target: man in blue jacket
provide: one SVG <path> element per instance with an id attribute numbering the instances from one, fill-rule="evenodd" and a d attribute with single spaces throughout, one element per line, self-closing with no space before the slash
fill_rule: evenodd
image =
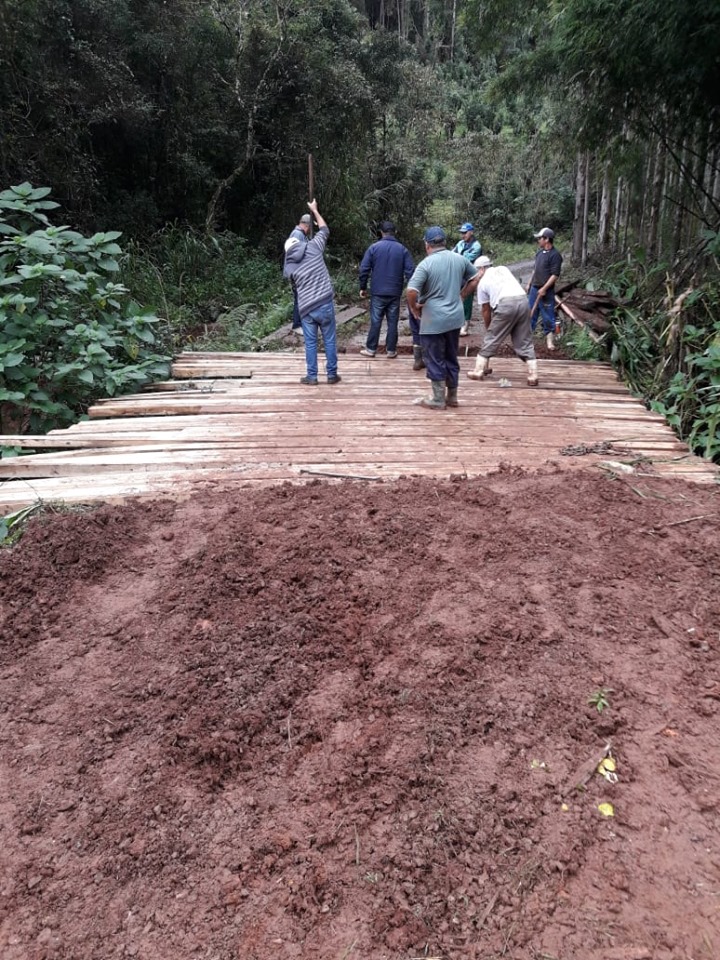
<path id="1" fill-rule="evenodd" d="M 480 243 L 475 237 L 475 229 L 473 223 L 465 222 L 459 228 L 461 239 L 452 250 L 462 256 L 472 264 L 482 254 L 482 247 Z M 472 294 L 463 300 L 464 323 L 460 331 L 460 336 L 466 336 L 469 331 L 469 326 L 471 322 L 474 296 Z"/>
<path id="2" fill-rule="evenodd" d="M 383 318 L 387 320 L 386 357 L 397 358 L 398 325 L 401 294 L 404 286 L 414 271 L 414 263 L 409 251 L 395 238 L 395 226 L 390 220 L 380 224 L 381 238 L 367 249 L 361 263 L 359 274 L 360 296 L 366 298 L 368 281 L 371 277 L 371 320 L 365 348 L 360 351 L 363 356 L 374 357 L 377 351 Z"/>

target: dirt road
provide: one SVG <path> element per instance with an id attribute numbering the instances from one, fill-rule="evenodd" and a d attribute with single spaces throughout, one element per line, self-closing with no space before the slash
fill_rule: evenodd
<path id="1" fill-rule="evenodd" d="M 717 751 L 720 698 L 720 491 L 652 480 L 652 488 L 587 474 L 531 477 L 503 472 L 479 481 L 304 486 L 216 493 L 183 503 L 139 504 L 37 520 L 17 548 L 0 553 L 0 811 L 0 955 L 6 960 L 141 958 L 145 960 L 361 960 L 439 957 L 449 960 L 691 960 L 720 956 L 720 759 Z M 608 744 L 616 764 L 616 784 L 594 771 Z"/>

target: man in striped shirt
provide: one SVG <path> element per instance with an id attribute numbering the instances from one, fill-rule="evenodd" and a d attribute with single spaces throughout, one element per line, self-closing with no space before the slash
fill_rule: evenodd
<path id="1" fill-rule="evenodd" d="M 297 293 L 298 306 L 304 337 L 307 373 L 299 382 L 309 385 L 318 385 L 318 332 L 322 335 L 325 350 L 327 379 L 328 384 L 337 384 L 342 380 L 337 371 L 337 357 L 336 324 L 334 308 L 334 292 L 329 272 L 324 260 L 324 253 L 330 231 L 317 206 L 315 198 L 307 204 L 318 226 L 318 231 L 312 239 L 307 242 L 304 255 L 299 263 L 290 269 Z"/>

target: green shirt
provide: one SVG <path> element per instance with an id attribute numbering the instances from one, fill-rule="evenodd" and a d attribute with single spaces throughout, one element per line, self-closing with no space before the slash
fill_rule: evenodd
<path id="1" fill-rule="evenodd" d="M 420 333 L 423 335 L 444 333 L 462 327 L 465 321 L 463 306 L 460 296 L 460 290 L 477 272 L 474 266 L 462 256 L 446 249 L 439 249 L 422 260 L 415 270 L 408 284 L 408 288 L 418 292 L 418 303 L 423 305 L 421 316 Z"/>

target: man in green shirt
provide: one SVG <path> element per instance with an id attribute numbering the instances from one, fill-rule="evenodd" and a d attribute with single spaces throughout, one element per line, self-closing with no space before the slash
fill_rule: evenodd
<path id="1" fill-rule="evenodd" d="M 477 282 L 477 272 L 474 266 L 461 255 L 447 250 L 445 232 L 440 226 L 432 226 L 427 229 L 424 236 L 426 255 L 415 270 L 407 286 L 407 300 L 410 311 L 420 319 L 420 335 L 427 373 L 432 385 L 432 396 L 421 401 L 422 405 L 435 409 L 458 406 L 457 394 L 459 377 L 458 350 L 460 329 L 465 321 L 462 298 L 473 295 Z"/>

